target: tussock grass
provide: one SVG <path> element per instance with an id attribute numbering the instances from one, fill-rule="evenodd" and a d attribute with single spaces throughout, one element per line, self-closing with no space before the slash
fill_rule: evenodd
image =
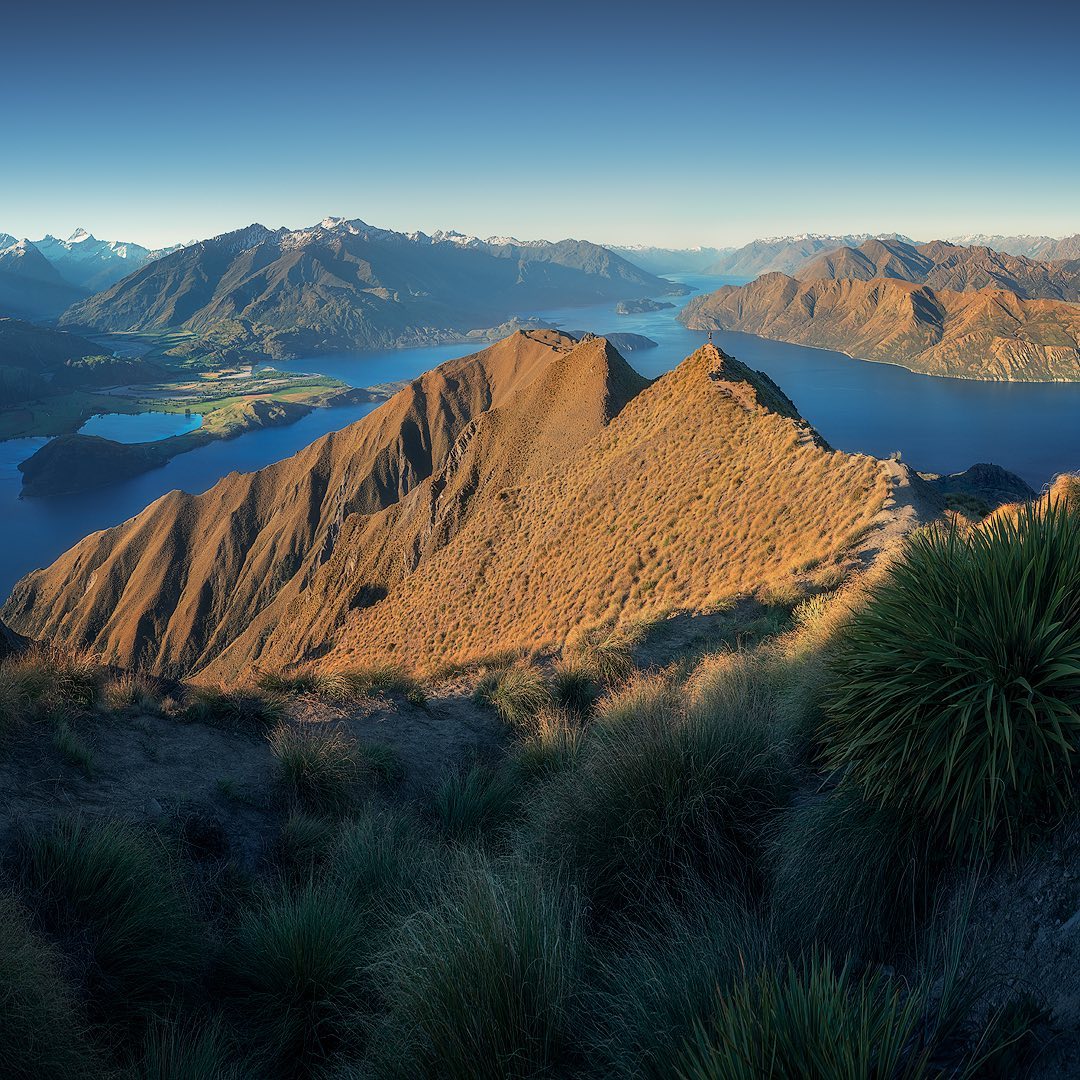
<path id="1" fill-rule="evenodd" d="M 870 592 L 868 603 L 854 614 L 836 658 L 824 734 L 826 765 L 842 770 L 872 801 L 923 821 L 937 844 L 962 859 L 987 853 L 998 844 L 1016 852 L 1028 844 L 1042 823 L 1057 821 L 1073 803 L 1080 717 L 1080 509 L 1067 501 L 996 517 L 965 533 L 956 528 L 923 531 L 910 539 L 902 557 Z"/>
<path id="2" fill-rule="evenodd" d="M 270 693 L 285 695 L 311 693 L 340 704 L 349 704 L 362 698 L 378 694 L 396 694 L 419 706 L 425 705 L 426 697 L 422 684 L 402 666 L 394 664 L 343 668 L 322 668 L 312 664 L 298 667 L 285 671 L 258 671 L 257 686 Z"/>
<path id="3" fill-rule="evenodd" d="M 342 814 L 355 802 L 358 784 L 365 771 L 365 760 L 360 744 L 342 728 L 326 724 L 299 724 L 281 723 L 269 735 L 271 750 L 278 763 L 282 781 L 292 801 L 305 812 L 327 815 Z"/>
<path id="4" fill-rule="evenodd" d="M 589 671 L 582 665 L 570 658 L 562 658 L 553 665 L 551 681 L 551 696 L 557 705 L 583 715 L 590 713 L 599 695 L 600 689 Z"/>
<path id="5" fill-rule="evenodd" d="M 280 694 L 255 688 L 227 688 L 222 686 L 192 685 L 187 688 L 182 715 L 189 721 L 241 731 L 266 731 L 286 716 L 285 701 Z"/>
<path id="6" fill-rule="evenodd" d="M 718 992 L 724 992 L 749 971 L 763 966 L 768 956 L 768 939 L 760 920 L 748 911 L 739 898 L 710 885 L 689 883 L 679 903 L 662 902 L 641 926 L 627 928 L 618 938 L 621 947 L 616 955 L 601 960 L 588 1006 L 592 1019 L 592 1053 L 600 1061 L 597 1074 L 645 1080 L 668 1080 L 686 1040 L 714 1014 Z"/>
<path id="7" fill-rule="evenodd" d="M 416 894 L 435 870 L 436 849 L 427 829 L 413 814 L 402 811 L 369 807 L 342 826 L 329 856 L 328 876 L 359 905 L 366 905 L 378 921 L 404 898 Z"/>
<path id="8" fill-rule="evenodd" d="M 930 906 L 934 874 L 917 829 L 891 812 L 866 803 L 856 792 L 844 789 L 797 803 L 781 813 L 768 850 L 769 901 L 777 947 L 795 957 L 819 946 L 838 956 L 850 955 L 858 962 L 880 961 L 909 939 Z"/>
<path id="9" fill-rule="evenodd" d="M 431 806 L 431 813 L 439 829 L 447 838 L 457 841 L 471 841 L 483 838 L 493 838 L 502 833 L 520 811 L 522 794 L 519 779 L 512 770 L 477 762 L 468 767 L 451 773 L 435 791 Z"/>
<path id="10" fill-rule="evenodd" d="M 685 709 L 676 690 L 662 677 L 635 679 L 625 690 L 602 701 L 579 765 L 544 790 L 533 825 L 550 857 L 581 872 L 597 913 L 639 906 L 687 874 L 746 884 L 756 876 L 760 833 L 787 791 L 784 751 L 773 728 L 744 715 L 696 703 Z"/>
<path id="11" fill-rule="evenodd" d="M 634 672 L 633 648 L 640 636 L 628 630 L 613 630 L 602 628 L 595 628 L 578 635 L 576 641 L 567 647 L 567 658 L 571 659 L 596 682 L 606 687 L 617 686 L 627 680 Z"/>
<path id="12" fill-rule="evenodd" d="M 570 767 L 576 762 L 585 740 L 585 726 L 580 714 L 564 707 L 547 706 L 519 731 L 519 740 L 514 756 L 519 770 L 525 778 L 545 778 L 556 774 Z"/>
<path id="13" fill-rule="evenodd" d="M 551 700 L 551 691 L 541 671 L 526 660 L 521 659 L 504 668 L 487 673 L 479 682 L 474 693 L 474 699 L 479 703 L 493 707 L 505 723 L 512 728 L 518 729 L 529 723 Z"/>
<path id="14" fill-rule="evenodd" d="M 816 953 L 804 966 L 789 962 L 778 971 L 768 970 L 739 982 L 726 993 L 718 995 L 714 1016 L 697 1026 L 676 1071 L 683 1080 L 755 1080 L 765 1076 L 828 1077 L 832 1080 L 863 1080 L 867 1077 L 929 1077 L 932 1048 L 922 1041 L 921 1025 L 929 1006 L 929 987 L 919 985 L 909 992 L 901 983 L 875 971 L 858 977 L 849 963 L 835 968 L 826 956 Z"/>
<path id="15" fill-rule="evenodd" d="M 358 1020 L 364 1008 L 365 984 L 363 970 L 369 948 L 365 916 L 349 893 L 327 883 L 310 881 L 299 889 L 265 893 L 260 903 L 242 916 L 234 938 L 227 945 L 224 960 L 238 1026 L 262 1069 L 272 1075 L 308 1075 L 335 1050 L 358 1040 Z"/>
<path id="16" fill-rule="evenodd" d="M 10 727 L 25 722 L 59 721 L 94 709 L 101 691 L 109 676 L 109 671 L 93 654 L 83 651 L 35 646 L 0 661 L 0 726 Z"/>
<path id="17" fill-rule="evenodd" d="M 223 1026 L 219 1021 L 194 1020 L 178 1018 L 157 1018 L 148 1028 L 142 1047 L 123 1074 L 126 1080 L 240 1080 L 241 1072 L 232 1060 L 234 1052 Z"/>
<path id="18" fill-rule="evenodd" d="M 154 680 L 137 673 L 126 672 L 109 678 L 102 686 L 100 700 L 100 707 L 109 712 L 118 712 L 131 711 L 154 714 L 160 712 L 162 707 L 162 696 Z"/>
<path id="19" fill-rule="evenodd" d="M 45 921 L 70 948 L 79 952 L 88 988 L 110 1022 L 129 1018 L 149 1006 L 180 994 L 198 977 L 205 953 L 204 942 L 171 858 L 154 838 L 120 822 L 106 821 L 90 824 L 78 818 L 63 818 L 48 830 L 31 835 L 26 843 L 24 875 L 29 889 L 41 904 Z"/>
<path id="20" fill-rule="evenodd" d="M 0 1072 L 14 1080 L 89 1080 L 98 1074 L 97 1063 L 88 1041 L 81 1006 L 63 974 L 62 958 L 56 950 L 31 931 L 27 912 L 10 892 L 0 890 Z"/>
<path id="21" fill-rule="evenodd" d="M 60 721 L 57 725 L 53 735 L 53 745 L 62 756 L 71 764 L 79 768 L 87 778 L 94 776 L 94 756 L 92 751 L 67 721 Z"/>
<path id="22" fill-rule="evenodd" d="M 311 814 L 301 810 L 293 810 L 284 824 L 279 844 L 279 853 L 286 871 L 299 881 L 310 877 L 318 866 L 328 857 L 336 839 L 337 827 L 335 822 L 320 814 Z"/>
<path id="23" fill-rule="evenodd" d="M 557 880 L 514 865 L 498 865 L 477 856 L 466 860 L 438 904 L 411 917 L 375 966 L 388 1009 L 374 1043 L 376 1075 L 404 1080 L 505 1080 L 568 1075 L 575 1056 L 574 1030 L 578 1023 L 576 996 L 585 956 L 581 911 L 576 896 Z"/>

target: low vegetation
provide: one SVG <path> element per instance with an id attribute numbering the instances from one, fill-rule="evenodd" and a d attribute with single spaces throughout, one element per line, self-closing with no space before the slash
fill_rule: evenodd
<path id="1" fill-rule="evenodd" d="M 200 690 L 127 681 L 82 657 L 53 663 L 43 652 L 0 662 L 10 734 L 72 730 L 148 697 L 166 719 L 223 726 L 269 761 L 265 797 L 244 802 L 237 817 L 256 823 L 243 853 L 190 842 L 198 828 L 166 817 L 150 827 L 86 815 L 11 827 L 0 895 L 0 1005 L 0 1058 L 12 1076 L 111 1077 L 488 1078 L 740 1080 L 772 1075 L 814 1080 L 1025 1075 L 1033 1032 L 1052 1022 L 1035 986 L 988 974 L 982 939 L 997 907 L 974 919 L 985 878 L 1025 856 L 1054 873 L 1050 832 L 1078 812 L 1073 783 L 1080 596 L 1077 512 L 1066 498 L 911 538 L 894 562 L 836 591 L 805 599 L 749 648 L 726 648 L 641 671 L 625 638 L 576 643 L 562 655 L 511 656 L 453 675 L 505 721 L 506 752 L 461 753 L 421 796 L 387 782 L 409 763 L 351 733 L 343 718 L 354 693 L 397 696 L 398 715 L 432 729 L 443 717 L 408 703 L 400 670 L 352 677 L 347 694 L 313 670 L 260 679 L 261 687 Z M 329 719 L 311 720 L 309 694 L 322 698 Z"/>

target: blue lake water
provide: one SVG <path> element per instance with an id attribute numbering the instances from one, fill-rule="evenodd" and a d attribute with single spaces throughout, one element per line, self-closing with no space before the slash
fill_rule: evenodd
<path id="1" fill-rule="evenodd" d="M 153 441 L 189 433 L 198 429 L 202 423 L 202 415 L 195 414 L 188 416 L 178 413 L 145 412 L 134 414 L 111 413 L 95 415 L 85 422 L 79 430 L 79 434 L 103 437 L 125 444 Z"/>
<path id="2" fill-rule="evenodd" d="M 1080 469 L 1080 384 L 998 384 L 920 376 L 898 367 L 855 360 L 839 354 L 732 333 L 720 333 L 714 339 L 727 352 L 770 375 L 833 447 L 883 456 L 899 449 L 904 460 L 923 471 L 954 472 L 978 461 L 991 461 L 1013 470 L 1038 488 L 1059 471 Z M 232 440 L 215 442 L 172 459 L 166 466 L 112 487 L 81 495 L 42 499 L 19 499 L 20 477 L 16 466 L 46 441 L 35 439 L 0 441 L 0 598 L 25 572 L 48 563 L 88 533 L 117 524 L 174 487 L 198 494 L 230 471 L 250 471 L 293 454 L 323 434 L 347 426 L 376 407 L 366 404 L 316 410 L 290 426 L 254 430 Z M 630 353 L 632 365 L 651 378 L 668 371 L 703 342 L 705 334 L 685 330 L 675 319 L 678 309 L 618 317 L 612 303 L 596 307 L 560 309 L 542 314 L 565 329 L 644 334 L 659 343 L 658 348 Z M 357 387 L 412 378 L 444 361 L 476 351 L 476 344 L 325 356 L 272 365 L 282 370 L 326 373 Z M 724 280 L 682 274 L 679 279 L 704 291 L 717 288 Z"/>

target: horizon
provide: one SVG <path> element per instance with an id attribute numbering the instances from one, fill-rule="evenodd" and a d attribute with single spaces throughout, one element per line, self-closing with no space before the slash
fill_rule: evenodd
<path id="1" fill-rule="evenodd" d="M 240 9 L 197 2 L 184 23 L 123 0 L 99 12 L 62 2 L 58 13 L 81 62 L 57 57 L 57 10 L 12 14 L 8 106 L 1 126 L 6 146 L 20 150 L 0 177 L 1 229 L 17 237 L 66 236 L 80 225 L 99 237 L 158 247 L 216 235 L 256 220 L 304 228 L 334 209 L 398 231 L 453 229 L 476 236 L 579 237 L 614 246 L 730 247 L 764 236 L 892 232 L 931 238 L 977 233 L 1064 236 L 1077 231 L 1074 176 L 1080 164 L 1071 47 L 1080 26 L 1080 11 L 1055 13 L 1054 34 L 1034 38 L 1000 4 L 982 5 L 976 18 L 921 2 L 908 7 L 901 27 L 851 2 L 823 12 L 787 2 L 762 13 L 690 3 L 672 20 L 627 8 L 615 19 L 600 5 L 554 4 L 540 21 L 483 2 L 453 13 L 441 8 L 365 12 L 324 0 L 297 12 L 270 7 L 256 21 Z M 1022 78 L 1032 65 L 1016 60 L 1037 44 L 1039 79 Z M 994 95 L 993 108 L 967 108 L 971 95 Z M 1000 73 L 1002 90 L 986 90 L 988 74 Z M 928 63 L 948 77 L 924 78 Z"/>

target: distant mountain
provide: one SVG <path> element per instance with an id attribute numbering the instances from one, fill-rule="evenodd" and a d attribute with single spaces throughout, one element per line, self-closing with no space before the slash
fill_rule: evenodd
<path id="1" fill-rule="evenodd" d="M 940 241 L 916 245 L 890 239 L 871 239 L 856 248 L 843 247 L 820 256 L 797 271 L 794 276 L 800 280 L 851 278 L 867 281 L 876 278 L 895 278 L 928 285 L 937 290 L 967 291 L 988 288 L 1005 289 L 1025 299 L 1050 298 L 1075 302 L 1080 301 L 1080 261 L 1069 263 L 1052 263 L 1004 253 L 980 246 L 963 246 Z"/>
<path id="2" fill-rule="evenodd" d="M 12 316 L 31 319 L 52 318 L 58 315 L 69 305 L 85 295 L 84 291 L 65 281 L 55 268 L 34 244 L 28 240 L 16 240 L 8 234 L 0 234 L 0 316 Z"/>
<path id="3" fill-rule="evenodd" d="M 898 364 L 923 373 L 966 378 L 1014 381 L 1080 381 L 1080 305 L 1047 299 L 1023 300 L 1010 291 L 992 288 L 961 292 L 891 278 L 800 281 L 782 274 L 768 274 L 743 287 L 728 286 L 691 300 L 678 318 L 691 329 L 741 331 L 785 341 L 842 351 L 855 357 Z"/>
<path id="4" fill-rule="evenodd" d="M 856 246 L 872 238 L 872 234 L 837 236 L 807 233 L 798 236 L 774 237 L 756 240 L 723 256 L 708 267 L 703 273 L 725 276 L 752 278 L 764 273 L 775 272 L 791 274 L 823 252 L 847 246 Z M 878 234 L 883 237 L 911 242 L 908 238 L 895 234 Z"/>
<path id="5" fill-rule="evenodd" d="M 329 218 L 306 230 L 269 229 L 257 224 L 204 241 L 157 259 L 97 296 L 72 306 L 63 316 L 63 325 L 102 330 L 187 330 L 212 343 L 283 357 L 329 351 L 454 341 L 547 307 L 588 304 L 630 296 L 683 295 L 690 290 L 652 275 L 603 247 L 579 240 L 521 242 L 511 238 L 480 239 L 456 233 L 404 234 L 338 218 Z"/>
<path id="6" fill-rule="evenodd" d="M 772 381 L 708 346 L 652 384 L 642 379 L 602 337 L 576 342 L 552 330 L 516 334 L 473 356 L 449 362 L 417 379 L 369 416 L 256 473 L 231 474 L 201 496 L 173 491 L 121 526 L 89 536 L 47 569 L 31 573 L 17 585 L 1 616 L 14 630 L 52 643 L 88 645 L 110 660 L 170 673 L 198 671 L 211 680 L 320 655 L 328 665 L 389 662 L 428 665 L 509 648 L 552 645 L 583 628 L 718 606 L 760 588 L 789 588 L 806 566 L 832 567 L 879 516 L 900 465 L 828 450 Z"/>
<path id="7" fill-rule="evenodd" d="M 733 248 L 696 247 L 683 249 L 638 245 L 622 246 L 609 244 L 609 249 L 621 255 L 636 265 L 657 275 L 685 273 L 709 273 L 709 267 L 737 249 Z"/>
<path id="8" fill-rule="evenodd" d="M 1056 261 L 1080 259 L 1080 234 L 1059 238 L 1031 235 L 1005 235 L 970 234 L 948 238 L 951 242 L 966 246 L 984 246 L 1000 252 L 1046 261 Z"/>
<path id="9" fill-rule="evenodd" d="M 80 227 L 65 241 L 48 235 L 33 244 L 67 282 L 91 293 L 108 288 L 148 262 L 179 249 L 180 245 L 154 251 L 130 242 L 100 240 Z"/>

